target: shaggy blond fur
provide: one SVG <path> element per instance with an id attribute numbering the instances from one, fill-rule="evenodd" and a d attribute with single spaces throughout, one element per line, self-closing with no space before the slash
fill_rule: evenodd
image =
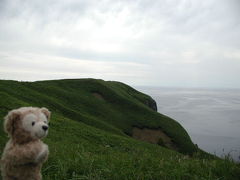
<path id="1" fill-rule="evenodd" d="M 48 150 L 48 146 L 40 140 L 47 135 L 48 127 L 48 121 L 50 117 L 50 112 L 45 108 L 22 107 L 24 108 L 15 109 L 9 112 L 5 118 L 4 125 L 5 132 L 9 135 L 10 138 L 5 147 L 1 160 L 1 168 L 3 180 L 41 180 L 41 168 L 43 163 L 47 160 L 49 151 Z"/>

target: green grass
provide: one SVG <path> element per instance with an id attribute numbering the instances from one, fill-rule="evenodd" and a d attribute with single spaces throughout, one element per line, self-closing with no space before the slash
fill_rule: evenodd
<path id="1" fill-rule="evenodd" d="M 77 79 L 75 80 L 58 80 L 54 81 L 28 82 L 4 81 L 0 81 L 0 94 L 2 91 L 2 99 L 5 99 L 5 94 L 7 94 L 9 99 L 3 101 L 0 105 L 5 106 L 9 103 L 5 101 L 11 101 L 12 98 L 16 99 L 18 103 L 8 107 L 10 109 L 21 106 L 21 104 L 35 106 L 45 106 L 55 113 L 61 114 L 65 117 L 108 131 L 117 134 L 123 135 L 127 134 L 131 135 L 133 126 L 139 127 L 160 128 L 173 139 L 174 142 L 178 145 L 180 152 L 189 153 L 193 153 L 196 149 L 187 133 L 178 122 L 154 111 L 145 104 L 145 102 L 154 102 L 149 96 L 145 95 L 122 83 L 91 79 Z M 104 100 L 96 98 L 92 93 L 94 92 L 100 94 L 101 94 Z"/>
<path id="2" fill-rule="evenodd" d="M 92 79 L 80 79 L 78 80 L 64 80 L 33 82 L 0 81 L 0 123 L 3 124 L 3 118 L 7 111 L 22 106 L 43 106 L 50 109 L 52 113 L 49 135 L 44 141 L 49 145 L 50 151 L 49 160 L 44 165 L 42 169 L 44 180 L 97 179 L 117 179 L 121 180 L 126 179 L 180 179 L 184 180 L 191 179 L 201 180 L 219 179 L 230 180 L 239 179 L 240 175 L 240 169 L 239 165 L 234 163 L 230 160 L 222 160 L 209 155 L 197 149 L 192 143 L 187 133 L 180 124 L 170 118 L 160 114 L 154 111 L 146 105 L 147 100 L 149 102 L 154 101 L 148 96 L 143 94 L 124 84 L 117 82 L 110 82 Z M 166 133 L 173 138 L 180 148 L 180 152 L 173 151 L 160 146 L 146 143 L 135 140 L 125 134 L 131 134 L 132 126 L 156 128 L 161 128 Z M 0 153 L 2 153 L 3 148 L 7 140 L 7 136 L 0 127 Z M 92 95 L 93 91 L 102 95 L 105 99 L 99 99 Z"/>

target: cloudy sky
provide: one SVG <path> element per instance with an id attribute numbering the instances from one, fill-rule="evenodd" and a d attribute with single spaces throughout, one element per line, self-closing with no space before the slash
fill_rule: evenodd
<path id="1" fill-rule="evenodd" d="M 9 79 L 31 81 L 49 79 L 78 78 L 97 78 L 120 81 L 132 85 L 166 86 L 183 87 L 205 87 L 240 88 L 240 0 L 209 0 L 205 1 L 197 0 L 78 0 L 0 0 L 0 79 Z"/>

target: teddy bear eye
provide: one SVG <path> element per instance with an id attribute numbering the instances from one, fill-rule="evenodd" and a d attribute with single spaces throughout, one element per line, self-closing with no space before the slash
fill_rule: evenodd
<path id="1" fill-rule="evenodd" d="M 35 122 L 32 122 L 32 126 L 36 125 L 35 124 Z"/>

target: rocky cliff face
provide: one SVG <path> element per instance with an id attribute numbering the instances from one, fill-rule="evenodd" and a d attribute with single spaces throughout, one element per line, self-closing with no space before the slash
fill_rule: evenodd
<path id="1" fill-rule="evenodd" d="M 156 102 L 152 99 L 151 100 L 147 100 L 145 103 L 146 105 L 152 109 L 152 110 L 157 111 L 157 106 Z"/>

